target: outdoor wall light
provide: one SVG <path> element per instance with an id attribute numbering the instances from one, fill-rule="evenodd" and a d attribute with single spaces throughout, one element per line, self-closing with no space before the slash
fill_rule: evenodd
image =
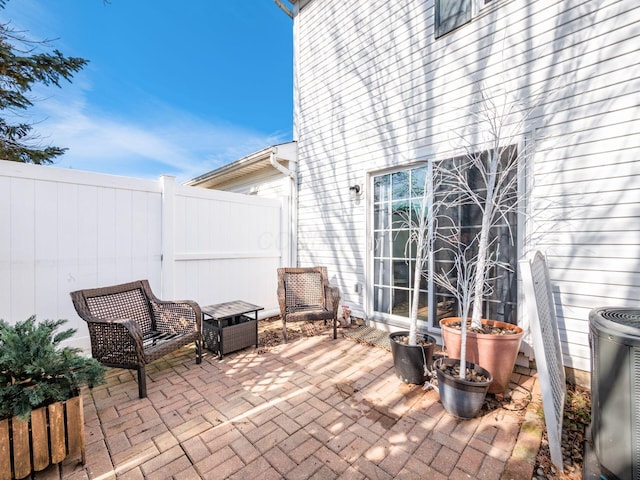
<path id="1" fill-rule="evenodd" d="M 360 185 L 356 184 L 349 187 L 350 196 L 352 199 L 356 199 L 360 196 L 362 191 L 362 187 Z"/>

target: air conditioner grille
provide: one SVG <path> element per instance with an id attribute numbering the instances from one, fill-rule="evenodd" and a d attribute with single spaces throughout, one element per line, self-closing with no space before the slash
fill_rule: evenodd
<path id="1" fill-rule="evenodd" d="M 631 386 L 632 390 L 631 395 L 632 404 L 631 407 L 632 423 L 634 427 L 633 431 L 632 448 L 635 457 L 633 477 L 636 480 L 640 480 L 640 394 L 640 349 L 636 348 L 632 348 L 632 361 Z"/>
<path id="2" fill-rule="evenodd" d="M 637 310 L 632 310 L 612 309 L 610 310 L 603 310 L 601 313 L 602 318 L 616 323 L 622 325 L 636 328 L 640 327 L 640 315 Z"/>

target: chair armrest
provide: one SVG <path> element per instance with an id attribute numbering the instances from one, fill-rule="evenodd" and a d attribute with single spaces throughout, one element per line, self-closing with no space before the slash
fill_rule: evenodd
<path id="1" fill-rule="evenodd" d="M 157 330 L 166 333 L 181 333 L 193 331 L 201 332 L 202 313 L 199 305 L 195 302 L 190 300 L 168 301 L 150 299 Z"/>
<path id="2" fill-rule="evenodd" d="M 281 316 L 284 319 L 286 315 L 286 292 L 284 286 L 280 285 L 279 285 L 277 289 L 277 293 L 279 308 L 280 308 Z"/>
<path id="3" fill-rule="evenodd" d="M 124 362 L 131 365 L 137 365 L 142 363 L 144 358 L 143 335 L 140 327 L 136 321 L 132 319 L 103 319 L 90 316 L 82 317 L 87 323 L 89 329 L 92 352 L 92 356 L 101 362 L 108 364 L 113 364 L 114 352 L 119 352 L 120 358 L 119 362 Z"/>
<path id="4" fill-rule="evenodd" d="M 136 321 L 132 319 L 121 319 L 117 318 L 111 319 L 99 318 L 91 316 L 88 316 L 83 318 L 89 325 L 100 324 L 106 329 L 122 330 L 123 329 L 133 338 L 143 338 L 142 332 L 140 327 Z"/>
<path id="5" fill-rule="evenodd" d="M 334 316 L 337 316 L 337 312 L 339 307 L 340 299 L 340 292 L 337 286 L 330 285 L 325 285 L 325 301 L 327 310 L 334 312 Z"/>

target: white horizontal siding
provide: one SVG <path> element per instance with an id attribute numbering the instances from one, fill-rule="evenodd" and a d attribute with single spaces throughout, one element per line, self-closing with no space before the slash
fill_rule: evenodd
<path id="1" fill-rule="evenodd" d="M 640 26 L 640 6 L 630 0 L 587 2 L 505 0 L 492 2 L 473 22 L 438 40 L 433 39 L 433 1 L 388 2 L 383 0 L 310 0 L 296 17 L 299 175 L 299 263 L 326 265 L 335 272 L 346 300 L 361 306 L 366 298 L 354 292 L 354 283 L 366 283 L 366 223 L 368 190 L 357 203 L 349 198 L 348 185 L 364 182 L 370 173 L 430 158 L 445 158 L 457 150 L 456 134 L 474 129 L 472 111 L 478 108 L 477 82 L 502 87 L 507 94 L 537 107 L 523 130 L 516 132 L 515 142 L 526 136 L 535 146 L 530 183 L 530 230 L 526 232 L 527 250 L 540 249 L 547 253 L 553 282 L 560 293 L 558 310 L 566 365 L 589 370 L 587 314 L 591 308 L 612 302 L 640 306 L 640 62 L 637 40 Z"/>
<path id="2" fill-rule="evenodd" d="M 241 176 L 237 178 L 216 186 L 214 189 L 237 193 L 257 195 L 262 197 L 271 198 L 281 198 L 289 196 L 290 184 L 290 179 L 286 176 L 269 167 L 250 174 Z"/>
<path id="3" fill-rule="evenodd" d="M 513 63 L 522 70 L 521 76 L 528 77 L 528 87 L 542 81 L 549 83 L 550 65 L 554 68 L 553 74 L 557 77 L 559 73 L 567 74 L 575 70 L 575 62 L 571 62 L 566 68 L 560 68 L 563 63 L 574 58 L 575 51 L 564 46 L 562 50 L 553 50 L 548 47 L 560 34 L 552 28 L 556 25 L 552 23 L 547 29 L 555 35 L 542 44 L 540 55 L 527 55 L 522 42 L 511 45 L 507 56 L 503 50 L 496 56 L 495 35 L 485 38 L 485 55 L 473 55 L 481 45 L 465 42 L 465 49 L 444 48 L 428 52 L 416 45 L 407 45 L 397 42 L 396 34 L 398 30 L 391 26 L 381 34 L 394 47 L 390 51 L 395 55 L 387 65 L 384 56 L 375 55 L 375 59 L 365 64 L 366 70 L 359 69 L 359 64 L 367 59 L 366 54 L 345 58 L 346 62 L 334 62 L 335 57 L 329 56 L 327 62 L 333 65 L 345 65 L 358 72 L 351 81 L 338 71 L 328 71 L 340 78 L 340 98 L 343 102 L 339 112 L 354 116 L 369 107 L 368 94 L 375 98 L 378 94 L 384 101 L 376 104 L 380 108 L 400 107 L 400 112 L 406 112 L 406 107 L 415 104 L 412 97 L 418 98 L 423 88 L 427 87 L 439 95 L 455 95 L 464 106 L 465 96 L 460 94 L 461 89 L 469 88 L 478 69 L 477 65 L 488 58 L 491 63 L 482 70 L 482 78 L 490 81 L 504 74 L 504 68 L 495 68 L 497 59 L 507 67 Z M 305 89 L 313 90 L 313 103 L 330 101 L 335 95 L 335 90 L 325 80 L 325 76 L 317 75 L 316 64 L 322 60 L 322 55 L 313 55 L 312 60 L 316 63 L 309 68 L 315 72 Z M 585 66 L 598 64 L 605 59 L 613 59 L 622 53 L 615 44 L 602 44 L 591 42 L 592 49 L 598 52 L 597 58 L 589 59 L 584 56 L 589 52 L 581 52 Z M 611 30 L 623 40 L 627 34 L 614 22 L 621 14 L 602 26 L 603 31 Z M 395 61 L 396 56 L 402 59 L 405 51 L 416 51 L 415 57 L 417 61 L 407 62 Z M 455 110 L 455 104 L 450 100 L 436 103 L 435 108 L 442 107 Z M 366 33 L 359 36 L 364 44 L 356 48 L 371 49 Z M 522 27 L 513 24 L 513 15 L 508 15 L 510 33 Z M 546 5 L 538 7 L 546 14 L 555 10 Z M 443 75 L 443 69 L 446 73 L 461 71 L 466 75 Z M 541 43 L 545 40 L 536 36 L 531 42 Z M 327 97 L 318 97 L 318 91 L 324 93 Z M 466 31 L 465 39 L 474 34 Z M 399 70 L 402 65 L 406 65 L 406 71 Z M 343 42 L 347 43 L 352 40 L 346 37 Z M 353 91 L 352 85 L 357 85 L 358 90 Z M 407 80 L 411 80 L 410 88 L 407 87 Z M 305 108 L 303 96 L 301 108 Z M 337 28 L 346 28 L 340 23 Z M 578 35 L 571 30 L 570 35 Z M 427 98 L 436 98 L 427 94 Z M 532 18 L 525 18 L 528 23 Z"/>

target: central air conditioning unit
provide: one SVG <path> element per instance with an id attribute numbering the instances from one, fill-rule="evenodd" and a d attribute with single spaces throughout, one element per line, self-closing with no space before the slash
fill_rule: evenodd
<path id="1" fill-rule="evenodd" d="M 601 468 L 607 479 L 640 480 L 640 311 L 626 308 L 595 308 L 589 314 L 590 328 L 591 368 L 592 422 L 591 429 L 594 449 Z"/>

